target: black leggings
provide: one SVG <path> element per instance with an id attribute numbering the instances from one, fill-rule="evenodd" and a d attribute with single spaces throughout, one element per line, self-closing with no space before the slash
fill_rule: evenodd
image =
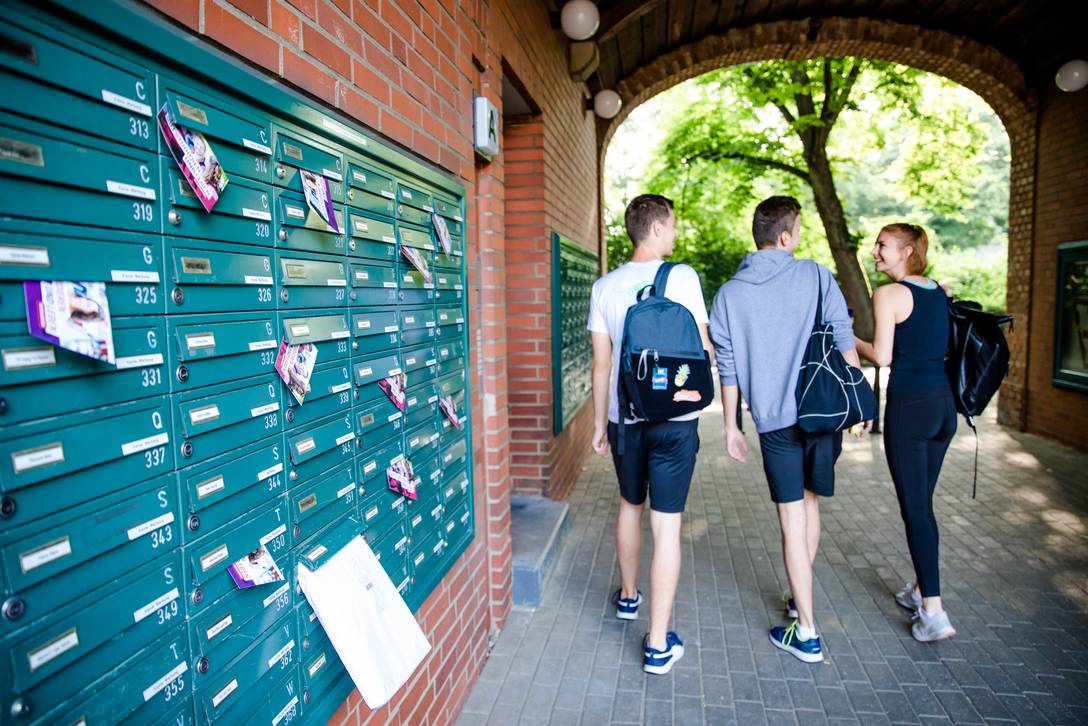
<path id="1" fill-rule="evenodd" d="M 938 559 L 938 527 L 933 511 L 933 496 L 943 461 L 957 424 L 955 405 L 949 388 L 935 391 L 901 394 L 889 393 L 884 420 L 884 442 L 887 460 L 897 495 L 920 591 L 923 597 L 935 597 L 941 595 Z"/>

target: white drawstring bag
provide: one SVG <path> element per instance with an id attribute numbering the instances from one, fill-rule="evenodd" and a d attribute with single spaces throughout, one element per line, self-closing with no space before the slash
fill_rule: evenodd
<path id="1" fill-rule="evenodd" d="M 358 535 L 314 572 L 299 563 L 297 570 L 298 581 L 317 617 L 368 707 L 373 710 L 387 703 L 421 663 L 431 648 L 423 632 L 398 591 L 363 538 Z"/>

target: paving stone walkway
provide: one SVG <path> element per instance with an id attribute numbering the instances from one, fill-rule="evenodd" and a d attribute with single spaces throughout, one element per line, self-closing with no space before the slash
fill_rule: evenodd
<path id="1" fill-rule="evenodd" d="M 816 565 L 816 615 L 828 658 L 824 664 L 806 665 L 771 647 L 766 629 L 784 621 L 779 598 L 786 585 L 775 515 L 769 499 L 751 421 L 746 424 L 752 455 L 744 467 L 726 460 L 720 410 L 707 409 L 700 423 L 702 447 L 683 528 L 683 565 L 674 619 L 687 653 L 667 676 L 646 676 L 641 670 L 640 642 L 647 627 L 645 606 L 637 622 L 616 621 L 606 600 L 617 585 L 613 531 L 617 492 L 609 461 L 591 458 L 570 498 L 572 523 L 540 608 L 513 610 L 465 707 L 458 724 L 680 724 L 1007 724 L 1088 724 L 1088 456 L 1043 439 L 1002 429 L 991 419 L 981 423 L 978 500 L 970 499 L 975 439 L 962 423 L 943 470 L 936 505 L 941 530 L 943 595 L 959 635 L 939 644 L 918 644 L 909 637 L 909 617 L 892 601 L 893 592 L 912 574 L 898 510 L 879 440 L 847 440 L 838 470 L 837 496 L 823 504 L 824 535 Z M 646 518 L 643 571 L 648 568 L 650 535 Z M 645 573 L 639 587 L 649 590 Z"/>

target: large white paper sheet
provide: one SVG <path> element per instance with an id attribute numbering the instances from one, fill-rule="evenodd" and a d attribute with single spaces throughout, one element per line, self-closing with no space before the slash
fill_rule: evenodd
<path id="1" fill-rule="evenodd" d="M 424 659 L 431 647 L 417 622 L 392 582 L 362 537 L 357 536 L 314 572 L 299 563 L 297 574 L 300 585 L 338 655 L 369 708 L 375 709 L 388 702 Z"/>

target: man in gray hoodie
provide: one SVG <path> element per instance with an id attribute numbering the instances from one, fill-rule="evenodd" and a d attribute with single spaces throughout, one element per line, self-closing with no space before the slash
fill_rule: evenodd
<path id="1" fill-rule="evenodd" d="M 819 293 L 822 284 L 824 319 L 833 325 L 835 344 L 850 364 L 858 365 L 851 322 L 845 300 L 830 271 L 815 262 L 792 257 L 799 240 L 801 206 L 793 197 L 775 196 L 758 204 L 752 224 L 757 251 L 747 255 L 735 276 L 720 287 L 713 304 L 710 325 L 721 385 L 728 454 L 743 464 L 748 446 L 736 423 L 739 392 L 747 400 L 759 435 L 766 476 L 781 525 L 784 559 L 792 595 L 787 602 L 787 615 L 795 620 L 787 627 L 771 628 L 770 642 L 806 662 L 820 662 L 824 656 L 815 627 L 812 604 L 812 567 L 820 537 L 819 497 L 834 495 L 834 466 L 841 450 L 841 433 L 813 436 L 798 428 L 795 391 L 803 355 L 814 323 Z"/>

